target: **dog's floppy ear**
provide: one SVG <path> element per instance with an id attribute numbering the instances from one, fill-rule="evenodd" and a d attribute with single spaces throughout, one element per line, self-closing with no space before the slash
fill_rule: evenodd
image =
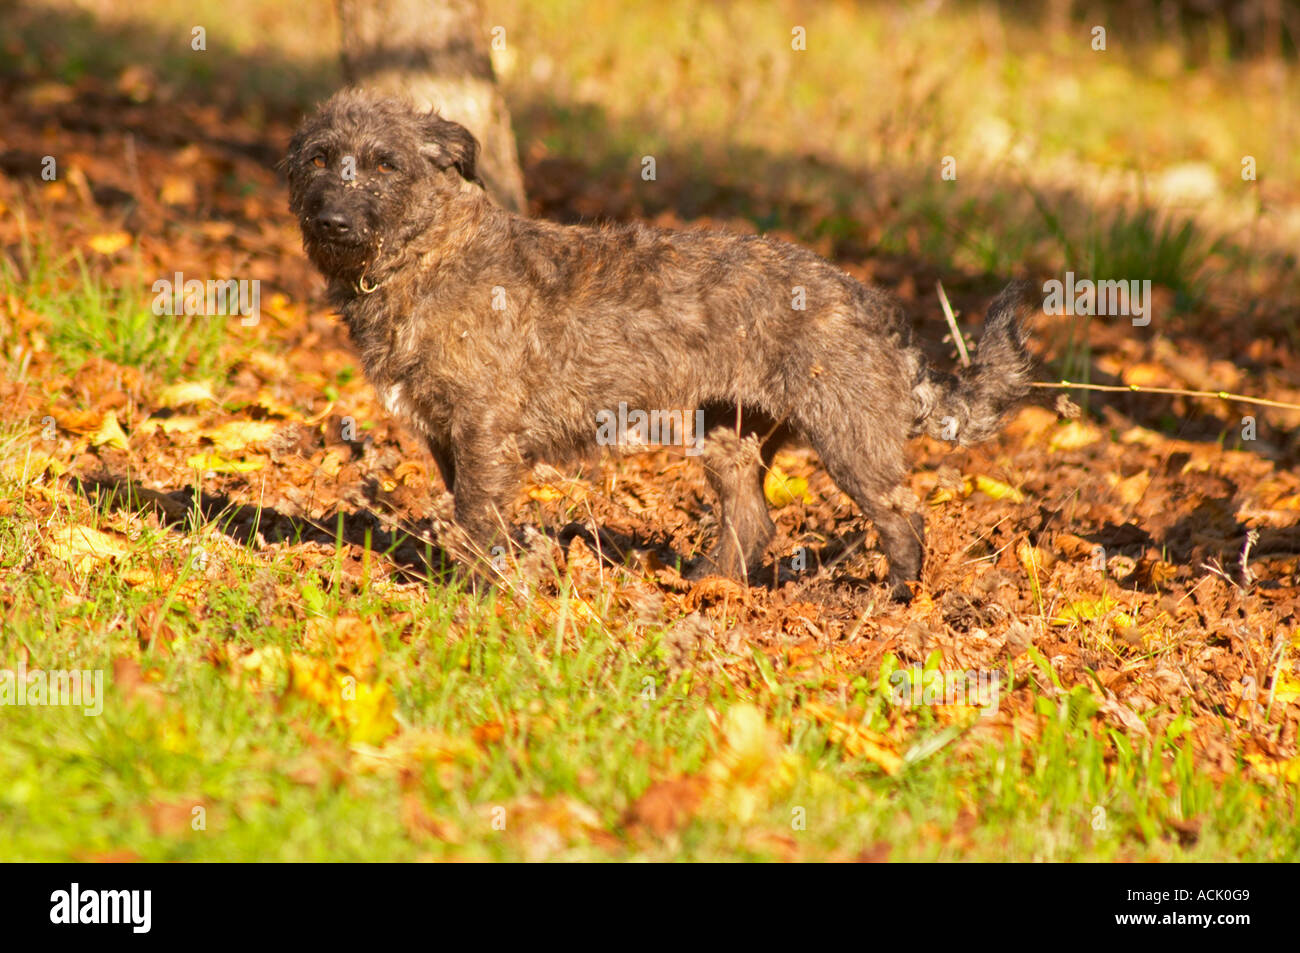
<path id="1" fill-rule="evenodd" d="M 467 129 L 459 124 L 442 118 L 435 113 L 429 113 L 424 119 L 424 140 L 419 151 L 436 166 L 441 169 L 455 168 L 462 177 L 468 181 L 483 185 L 477 170 L 479 143 Z"/>

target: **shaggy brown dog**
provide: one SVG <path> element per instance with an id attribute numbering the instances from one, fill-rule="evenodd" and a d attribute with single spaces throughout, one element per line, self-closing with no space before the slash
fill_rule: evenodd
<path id="1" fill-rule="evenodd" d="M 622 404 L 637 409 L 701 408 L 712 439 L 703 461 L 720 503 L 718 546 L 695 569 L 741 576 L 757 568 L 774 530 L 763 495 L 763 472 L 782 442 L 798 436 L 812 445 L 831 477 L 873 521 L 889 563 L 893 592 L 905 599 L 923 564 L 923 516 L 904 482 L 906 438 L 921 431 L 966 445 L 994 434 L 1005 411 L 1028 392 L 1029 364 L 1017 311 L 1028 299 L 1028 285 L 1012 285 L 992 304 L 975 364 L 952 377 L 927 368 L 896 300 L 855 280 L 807 250 L 768 238 L 642 226 L 568 227 L 509 214 L 489 200 L 476 176 L 477 143 L 464 127 L 398 102 L 349 91 L 334 96 L 294 135 L 287 160 L 292 212 L 299 218 L 306 252 L 325 276 L 370 379 L 386 406 L 423 436 L 455 501 L 455 518 L 481 555 L 507 530 L 503 515 L 529 467 L 540 462 L 563 463 L 596 450 L 599 422 Z"/>

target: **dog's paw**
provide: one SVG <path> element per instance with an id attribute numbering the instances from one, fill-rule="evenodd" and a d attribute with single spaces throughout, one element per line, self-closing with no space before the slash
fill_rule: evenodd
<path id="1" fill-rule="evenodd" d="M 910 605 L 919 589 L 919 583 L 900 580 L 893 580 L 889 583 L 891 600 L 904 605 Z"/>

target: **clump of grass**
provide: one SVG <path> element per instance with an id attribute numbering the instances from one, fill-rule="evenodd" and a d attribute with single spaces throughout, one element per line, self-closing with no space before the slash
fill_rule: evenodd
<path id="1" fill-rule="evenodd" d="M 1104 225 L 1090 230 L 1086 236 L 1084 261 L 1088 262 L 1088 274 L 1098 280 L 1151 280 L 1153 284 L 1173 289 L 1179 297 L 1177 304 L 1187 307 L 1199 301 L 1203 291 L 1203 268 L 1214 247 L 1190 220 L 1179 221 L 1171 215 L 1162 215 L 1150 207 L 1141 207 L 1132 211 L 1121 209 Z"/>
<path id="2" fill-rule="evenodd" d="M 1092 217 L 1081 227 L 1067 224 L 1043 197 L 1030 188 L 1035 204 L 1047 230 L 1057 243 L 1066 270 L 1072 270 L 1080 277 L 1096 281 L 1113 280 L 1147 280 L 1175 291 L 1179 307 L 1190 307 L 1199 302 L 1204 290 L 1204 269 L 1211 255 L 1222 249 L 1222 241 L 1212 241 L 1189 219 L 1181 219 L 1145 204 L 1132 209 L 1122 207 L 1106 218 Z"/>
<path id="3" fill-rule="evenodd" d="M 90 266 L 79 250 L 57 258 L 48 245 L 24 240 L 20 247 L 19 262 L 0 257 L 0 294 L 11 297 L 46 320 L 40 330 L 66 369 L 74 370 L 92 356 L 157 374 L 169 381 L 186 374 L 212 377 L 226 370 L 221 353 L 227 318 L 215 316 L 154 315 L 149 306 L 148 284 L 143 277 L 128 283 L 113 281 Z"/>

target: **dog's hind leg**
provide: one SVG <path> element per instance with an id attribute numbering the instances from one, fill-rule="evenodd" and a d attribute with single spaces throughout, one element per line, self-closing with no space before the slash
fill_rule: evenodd
<path id="1" fill-rule="evenodd" d="M 911 601 L 912 592 L 907 582 L 920 580 L 924 557 L 924 516 L 915 495 L 904 483 L 905 472 L 901 440 L 898 446 L 877 446 L 874 455 L 864 441 L 850 439 L 850 434 L 822 432 L 808 435 L 831 479 L 852 499 L 876 528 L 881 548 L 888 561 L 888 580 L 893 598 L 905 602 Z"/>
<path id="2" fill-rule="evenodd" d="M 719 537 L 713 550 L 698 561 L 689 574 L 693 580 L 716 573 L 744 581 L 759 568 L 765 551 L 776 532 L 763 491 L 764 477 L 776 452 L 790 435 L 785 426 L 776 424 L 766 415 L 751 413 L 741 415 L 740 435 L 736 431 L 736 409 L 715 407 L 705 409 L 705 432 L 708 436 L 702 454 L 706 478 L 718 501 Z"/>

